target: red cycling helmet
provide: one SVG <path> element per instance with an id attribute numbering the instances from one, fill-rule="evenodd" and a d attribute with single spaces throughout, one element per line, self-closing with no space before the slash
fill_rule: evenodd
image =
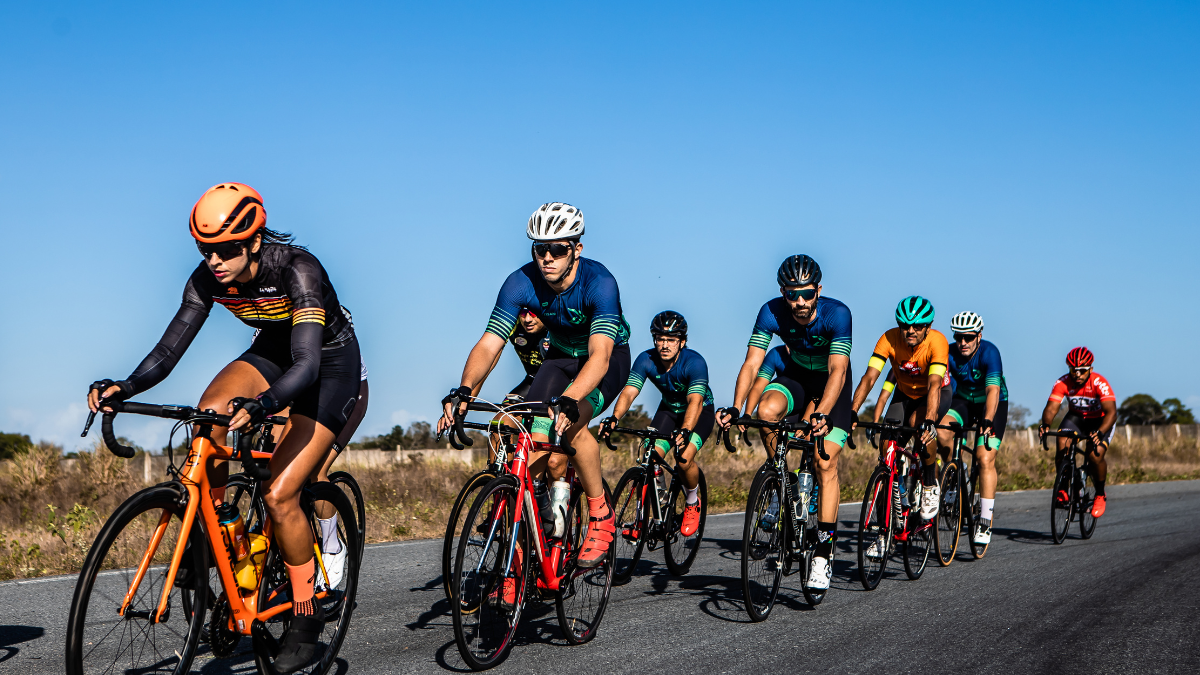
<path id="1" fill-rule="evenodd" d="M 1094 355 L 1088 348 L 1080 346 L 1071 350 L 1066 359 L 1067 366 L 1074 368 L 1079 367 L 1091 367 L 1094 361 Z"/>
<path id="2" fill-rule="evenodd" d="M 203 243 L 218 243 L 248 239 L 265 226 L 266 216 L 261 195 L 248 185 L 237 183 L 223 183 L 215 186 L 206 191 L 193 207 L 190 219 L 190 230 L 193 237 Z"/>

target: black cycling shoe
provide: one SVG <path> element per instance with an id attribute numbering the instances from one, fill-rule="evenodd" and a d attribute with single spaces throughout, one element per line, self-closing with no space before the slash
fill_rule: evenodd
<path id="1" fill-rule="evenodd" d="M 317 640 L 325 626 L 325 614 L 323 605 L 315 598 L 310 601 L 314 604 L 316 612 L 312 615 L 293 616 L 288 630 L 283 639 L 283 643 L 278 656 L 273 663 L 275 671 L 282 675 L 290 674 L 308 665 L 314 656 Z"/>

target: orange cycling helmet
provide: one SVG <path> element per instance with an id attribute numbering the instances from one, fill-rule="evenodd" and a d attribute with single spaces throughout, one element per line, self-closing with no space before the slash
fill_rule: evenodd
<path id="1" fill-rule="evenodd" d="M 1066 359 L 1067 365 L 1073 368 L 1078 367 L 1090 367 L 1094 361 L 1094 356 L 1088 348 L 1084 347 L 1078 347 L 1071 350 Z"/>
<path id="2" fill-rule="evenodd" d="M 261 195 L 248 185 L 237 183 L 222 183 L 207 190 L 193 207 L 190 219 L 190 230 L 193 237 L 202 243 L 216 243 L 248 239 L 265 226 L 266 216 Z"/>

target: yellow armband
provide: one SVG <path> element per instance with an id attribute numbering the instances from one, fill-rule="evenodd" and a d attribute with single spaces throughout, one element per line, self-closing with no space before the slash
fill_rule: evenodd
<path id="1" fill-rule="evenodd" d="M 895 383 L 890 380 L 885 380 L 882 386 L 883 391 L 888 392 L 889 394 L 893 391 L 895 387 Z"/>
<path id="2" fill-rule="evenodd" d="M 935 363 L 930 365 L 928 370 L 929 374 L 935 376 L 940 377 L 944 377 L 947 371 L 946 365 L 938 363 Z"/>
<path id="3" fill-rule="evenodd" d="M 880 372 L 884 371 L 883 370 L 883 366 L 886 364 L 886 360 L 874 354 L 869 361 L 868 366 L 869 369 L 873 368 Z"/>

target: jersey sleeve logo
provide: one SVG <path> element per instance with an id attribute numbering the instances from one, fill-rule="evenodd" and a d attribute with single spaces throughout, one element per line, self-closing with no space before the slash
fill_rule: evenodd
<path id="1" fill-rule="evenodd" d="M 828 346 L 830 344 L 830 340 L 827 337 L 818 335 L 819 336 L 812 336 L 809 340 L 813 346 L 820 347 Z"/>

